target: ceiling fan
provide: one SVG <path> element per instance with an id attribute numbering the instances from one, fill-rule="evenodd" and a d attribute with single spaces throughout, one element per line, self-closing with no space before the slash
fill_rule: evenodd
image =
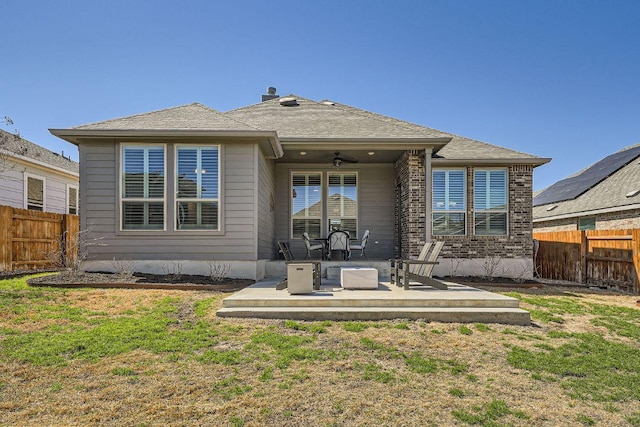
<path id="1" fill-rule="evenodd" d="M 332 160 L 331 161 L 334 167 L 339 168 L 345 163 L 358 163 L 358 160 L 353 157 L 346 155 L 341 155 L 339 151 L 336 151 Z"/>

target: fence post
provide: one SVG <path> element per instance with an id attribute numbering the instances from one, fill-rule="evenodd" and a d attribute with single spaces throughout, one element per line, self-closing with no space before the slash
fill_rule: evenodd
<path id="1" fill-rule="evenodd" d="M 581 273 L 580 282 L 587 285 L 587 280 L 588 268 L 587 264 L 589 248 L 589 244 L 587 236 L 585 231 L 581 231 L 581 255 L 582 253 L 581 260 Z"/>
<path id="2" fill-rule="evenodd" d="M 63 242 L 64 263 L 65 267 L 69 267 L 73 266 L 77 263 L 78 255 L 78 218 L 76 215 L 66 214 L 63 217 Z"/>
<path id="3" fill-rule="evenodd" d="M 632 237 L 632 254 L 635 274 L 634 277 L 634 294 L 640 294 L 640 229 L 631 229 Z"/>
<path id="4" fill-rule="evenodd" d="M 12 263 L 13 259 L 12 252 L 12 220 L 13 208 L 9 206 L 0 206 L 0 271 L 12 271 Z"/>

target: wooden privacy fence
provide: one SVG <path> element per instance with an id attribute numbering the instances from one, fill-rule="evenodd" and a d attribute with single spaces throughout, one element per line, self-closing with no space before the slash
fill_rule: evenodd
<path id="1" fill-rule="evenodd" d="M 535 259 L 536 271 L 539 277 L 548 279 L 569 281 L 620 290 L 626 292 L 640 294 L 640 229 L 628 229 L 624 230 L 596 230 L 534 233 L 534 237 L 539 243 Z"/>
<path id="2" fill-rule="evenodd" d="M 73 265 L 77 260 L 79 225 L 79 219 L 78 215 L 48 213 L 15 208 L 7 206 L 0 206 L 0 271 L 7 272 L 23 270 L 40 270 Z"/>

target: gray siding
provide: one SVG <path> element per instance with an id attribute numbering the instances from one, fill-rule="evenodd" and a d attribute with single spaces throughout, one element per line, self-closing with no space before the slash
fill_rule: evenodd
<path id="1" fill-rule="evenodd" d="M 78 187 L 78 178 L 62 174 L 55 171 L 31 164 L 23 163 L 15 163 L 9 157 L 3 169 L 0 169 L 0 205 L 4 205 L 19 208 L 27 208 L 24 204 L 24 177 L 26 173 L 45 179 L 45 185 L 44 197 L 45 211 L 55 213 L 67 214 L 67 184 Z"/>
<path id="2" fill-rule="evenodd" d="M 257 150 L 258 156 L 259 182 L 258 203 L 258 259 L 272 259 L 276 253 L 275 226 L 275 162 L 265 158 L 264 154 L 259 150 Z"/>
<path id="3" fill-rule="evenodd" d="M 359 217 L 357 238 L 361 237 L 364 230 L 369 229 L 371 234 L 366 253 L 369 259 L 387 259 L 393 256 L 394 194 L 394 176 L 392 164 L 363 164 L 344 167 L 342 171 L 358 171 L 358 209 Z M 319 171 L 323 173 L 323 182 L 326 187 L 326 180 L 327 172 L 335 172 L 334 168 L 327 167 L 327 165 L 311 165 L 280 164 L 276 165 L 276 239 L 290 241 L 294 257 L 301 259 L 305 254 L 304 245 L 300 239 L 291 239 L 290 232 L 291 200 L 290 175 L 291 171 Z M 326 234 L 326 220 L 323 224 L 323 234 Z M 359 259 L 357 254 L 353 259 Z M 326 189 L 324 198 L 326 202 Z"/>
<path id="4" fill-rule="evenodd" d="M 168 196 L 166 203 L 166 231 L 119 231 L 118 216 L 118 155 L 119 145 L 114 141 L 90 141 L 80 145 L 81 171 L 81 228 L 89 231 L 89 260 L 111 260 L 115 257 L 136 260 L 255 260 L 256 254 L 255 200 L 254 175 L 256 169 L 254 151 L 255 144 L 221 144 L 221 199 L 222 205 L 221 232 L 198 231 L 194 232 L 174 231 L 174 199 Z M 174 175 L 174 143 L 167 143 L 167 195 L 175 194 Z"/>

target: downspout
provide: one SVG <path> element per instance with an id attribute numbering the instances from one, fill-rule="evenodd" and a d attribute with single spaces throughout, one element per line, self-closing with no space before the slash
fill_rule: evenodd
<path id="1" fill-rule="evenodd" d="M 432 197 L 432 186 L 431 181 L 432 169 L 431 164 L 432 148 L 426 148 L 425 151 L 425 219 L 425 242 L 429 242 L 431 239 L 431 223 Z"/>

